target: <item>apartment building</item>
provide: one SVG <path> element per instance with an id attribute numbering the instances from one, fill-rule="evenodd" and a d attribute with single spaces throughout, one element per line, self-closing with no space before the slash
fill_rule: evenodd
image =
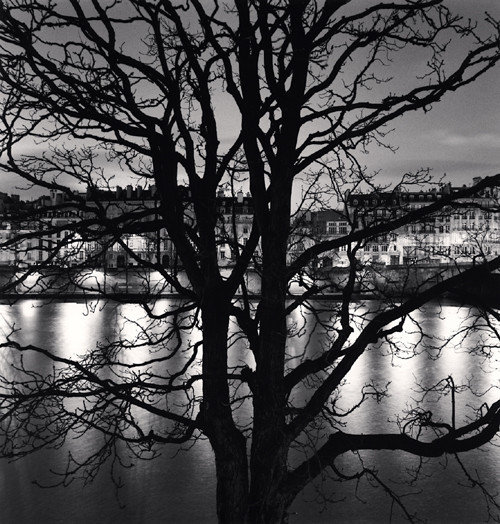
<path id="1" fill-rule="evenodd" d="M 95 241 L 87 243 L 87 255 L 90 259 L 94 258 L 94 253 L 100 253 L 100 264 L 109 269 L 116 269 L 140 266 L 143 259 L 153 265 L 160 265 L 164 267 L 169 267 L 175 264 L 175 251 L 172 243 L 168 236 L 165 228 L 158 228 L 155 224 L 148 228 L 148 223 L 159 219 L 159 203 L 155 185 L 146 189 L 139 185 L 135 187 L 128 185 L 124 188 L 117 186 L 115 190 L 96 190 L 88 191 L 86 197 L 87 205 L 90 209 L 87 213 L 87 217 L 98 217 L 102 216 L 111 221 L 120 217 L 121 225 L 126 224 L 131 230 L 125 234 L 120 234 L 119 229 L 114 234 L 110 232 L 101 237 L 99 225 L 95 226 Z M 132 231 L 137 228 L 137 232 Z"/>
<path id="2" fill-rule="evenodd" d="M 219 191 L 217 198 L 217 215 L 218 259 L 220 265 L 225 266 L 233 264 L 242 248 L 246 245 L 250 236 L 254 215 L 253 200 L 248 192 L 245 196 L 244 191 L 240 190 L 234 195 L 226 195 L 224 191 Z"/>
<path id="3" fill-rule="evenodd" d="M 42 262 L 69 267 L 91 266 L 112 269 L 140 266 L 142 260 L 165 267 L 179 267 L 174 246 L 165 229 L 149 223 L 159 218 L 158 199 L 155 186 L 144 189 L 140 185 L 112 190 L 95 190 L 79 195 L 85 202 L 86 211 L 61 192 L 54 191 L 29 205 L 41 213 L 29 212 L 30 220 L 11 220 L 12 211 L 21 209 L 24 203 L 15 198 L 3 199 L 0 192 L 0 202 L 5 201 L 3 219 L 0 223 L 0 265 L 30 265 Z M 348 249 L 356 248 L 356 258 L 362 263 L 387 265 L 418 264 L 471 263 L 476 257 L 482 259 L 500 254 L 500 222 L 497 214 L 499 193 L 497 189 L 484 191 L 474 197 L 462 199 L 419 222 L 403 226 L 389 233 L 366 239 L 354 246 L 341 246 L 321 255 L 313 264 L 319 268 L 340 267 L 349 265 Z M 348 195 L 344 211 L 329 209 L 305 213 L 295 220 L 290 237 L 288 258 L 290 263 L 316 242 L 343 237 L 350 232 L 393 219 L 433 203 L 460 189 L 447 184 L 431 190 L 355 193 Z M 235 263 L 239 253 L 249 239 L 254 216 L 253 200 L 240 189 L 235 195 L 220 191 L 217 196 L 217 253 L 220 266 L 229 266 Z M 96 223 L 94 233 L 83 238 L 75 232 L 74 222 L 100 215 L 111 221 L 118 217 L 132 227 L 127 234 L 107 232 L 104 236 Z M 188 189 L 182 192 L 186 219 L 196 226 Z M 258 247 L 255 254 L 256 260 L 260 255 Z M 15 236 L 19 242 L 10 242 Z"/>
<path id="4" fill-rule="evenodd" d="M 471 263 L 477 258 L 483 259 L 500 254 L 500 225 L 498 213 L 498 189 L 487 189 L 474 197 L 458 199 L 450 206 L 446 206 L 423 220 L 403 226 L 388 234 L 369 239 L 360 247 L 363 260 L 390 265 L 415 263 L 418 264 L 444 264 L 452 260 L 456 263 Z M 407 191 L 397 191 L 389 193 L 353 194 L 349 195 L 347 203 L 349 221 L 352 229 L 360 229 L 369 225 L 391 220 L 409 212 L 425 207 L 462 188 L 447 184 L 431 190 Z M 474 185 L 481 179 L 474 179 Z"/>

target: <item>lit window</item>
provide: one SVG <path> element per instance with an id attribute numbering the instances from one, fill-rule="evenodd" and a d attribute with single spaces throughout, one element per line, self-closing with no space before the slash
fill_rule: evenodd
<path id="1" fill-rule="evenodd" d="M 326 224 L 326 230 L 328 234 L 336 234 L 337 232 L 337 226 L 336 222 L 330 221 L 329 220 Z"/>
<path id="2" fill-rule="evenodd" d="M 339 222 L 339 234 L 347 234 L 347 222 Z"/>

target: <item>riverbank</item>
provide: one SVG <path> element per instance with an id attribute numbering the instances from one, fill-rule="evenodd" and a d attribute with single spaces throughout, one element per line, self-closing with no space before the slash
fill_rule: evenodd
<path id="1" fill-rule="evenodd" d="M 0 300 L 5 303 L 24 299 L 65 301 L 78 299 L 89 300 L 108 300 L 137 303 L 161 299 L 178 299 L 179 295 L 164 279 L 159 272 L 139 270 L 131 268 L 111 271 L 97 270 L 79 270 L 51 268 L 31 274 L 26 269 L 22 270 L 11 267 L 2 267 L 0 271 Z M 468 266 L 380 266 L 366 266 L 360 273 L 354 296 L 356 300 L 377 299 L 382 297 L 403 298 L 425 290 L 434 285 L 465 270 Z M 500 274 L 485 272 L 480 276 L 447 294 L 457 300 L 476 304 L 482 302 L 500 306 Z M 336 301 L 342 299 L 342 291 L 348 279 L 348 268 L 332 268 L 318 272 L 319 284 L 328 284 L 335 292 L 319 293 L 311 298 Z M 245 277 L 245 294 L 240 288 L 235 296 L 239 298 L 245 296 L 252 300 L 260 299 L 261 282 L 259 274 L 255 271 L 249 271 Z M 293 282 L 290 287 L 290 300 L 302 295 L 305 283 Z M 176 277 L 183 286 L 189 287 L 189 282 L 185 272 L 177 272 Z M 224 270 L 229 273 L 230 267 Z M 16 278 L 19 282 L 14 285 Z"/>

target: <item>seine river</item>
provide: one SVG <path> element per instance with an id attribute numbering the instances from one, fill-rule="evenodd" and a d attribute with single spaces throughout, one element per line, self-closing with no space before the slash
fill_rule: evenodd
<path id="1" fill-rule="evenodd" d="M 34 454 L 15 462 L 0 461 L 0 523 L 5 524 L 50 524 L 54 523 L 91 524 L 121 523 L 125 524 L 216 523 L 214 470 L 209 443 L 200 439 L 191 449 L 164 448 L 162 456 L 152 461 L 136 462 L 120 471 L 122 486 L 117 490 L 110 479 L 109 471 L 103 470 L 92 483 L 85 486 L 76 481 L 64 487 L 42 488 L 36 484 L 49 485 L 56 479 L 51 471 L 64 471 L 68 451 L 79 452 L 93 446 L 92 437 L 69 441 L 62 449 Z M 398 343 L 400 354 L 395 358 L 387 356 L 384 346 L 369 352 L 355 367 L 342 395 L 346 405 L 357 400 L 362 386 L 373 380 L 383 383 L 390 382 L 390 396 L 381 403 L 367 403 L 351 420 L 347 430 L 361 432 L 383 431 L 416 395 L 417 383 L 431 385 L 451 375 L 457 385 L 470 382 L 478 392 L 487 392 L 480 399 L 466 393 L 457 396 L 457 404 L 466 416 L 470 405 L 478 406 L 499 396 L 500 367 L 468 352 L 483 342 L 479 333 L 466 340 L 457 339 L 456 347 L 446 349 L 436 361 L 425 352 L 409 360 L 405 344 L 419 335 L 411 324 Z M 455 522 L 472 523 L 487 521 L 487 504 L 481 492 L 469 488 L 460 464 L 453 458 L 427 460 L 422 466 L 422 478 L 418 485 L 404 485 L 398 482 L 406 468 L 419 465 L 417 460 L 397 452 L 363 453 L 364 465 L 376 467 L 380 477 L 386 480 L 389 472 L 396 483 L 387 483 L 402 493 L 409 509 L 433 523 Z M 6 334 L 12 324 L 23 329 L 18 335 L 23 341 L 64 349 L 73 354 L 94 346 L 97 339 L 113 336 L 123 315 L 139 318 L 138 306 L 132 304 L 90 312 L 82 302 L 53 303 L 39 307 L 41 303 L 26 300 L 12 306 L 0 304 L 0 334 Z M 326 477 L 304 492 L 292 508 L 291 523 L 325 523 L 390 522 L 402 522 L 402 514 L 395 508 L 391 514 L 391 501 L 382 488 L 373 486 L 369 481 L 340 483 Z M 451 303 L 440 305 L 435 303 L 415 315 L 415 321 L 425 332 L 444 337 L 459 330 L 467 321 L 468 310 Z M 500 487 L 500 448 L 493 446 L 461 457 L 463 466 L 472 474 L 478 473 L 493 493 Z M 452 401 L 448 395 L 441 405 L 425 406 L 449 422 Z M 355 472 L 359 465 L 359 457 L 347 456 L 342 464 L 345 473 Z M 323 494 L 338 502 L 326 506 Z"/>

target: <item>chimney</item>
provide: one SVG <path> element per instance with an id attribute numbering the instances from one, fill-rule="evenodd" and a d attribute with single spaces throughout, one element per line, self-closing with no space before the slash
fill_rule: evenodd
<path id="1" fill-rule="evenodd" d="M 132 185 L 127 185 L 126 190 L 126 195 L 127 199 L 131 199 L 132 198 L 132 194 L 133 188 L 132 190 Z"/>
<path id="2" fill-rule="evenodd" d="M 441 191 L 443 194 L 447 195 L 451 194 L 451 183 L 449 182 L 442 186 Z"/>
<path id="3" fill-rule="evenodd" d="M 136 190 L 137 198 L 141 198 L 142 193 L 142 189 L 143 189 L 141 185 L 138 185 Z"/>
<path id="4" fill-rule="evenodd" d="M 224 190 L 222 189 L 220 189 L 217 194 L 218 199 L 219 198 L 223 198 L 225 196 L 224 194 Z"/>
<path id="5" fill-rule="evenodd" d="M 122 187 L 117 185 L 116 188 L 116 199 L 120 199 L 122 195 Z"/>
<path id="6" fill-rule="evenodd" d="M 239 190 L 237 194 L 237 202 L 241 204 L 242 202 L 243 204 L 243 191 L 241 190 Z"/>

